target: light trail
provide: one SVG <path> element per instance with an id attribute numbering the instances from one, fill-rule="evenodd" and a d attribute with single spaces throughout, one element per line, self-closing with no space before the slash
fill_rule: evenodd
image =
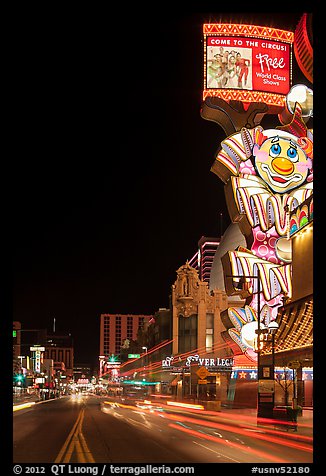
<path id="1" fill-rule="evenodd" d="M 17 405 L 14 405 L 13 408 L 13 412 L 24 409 L 24 408 L 28 408 L 35 404 L 35 402 L 28 402 L 30 403 L 25 403 Z"/>
<path id="2" fill-rule="evenodd" d="M 186 416 L 168 414 L 164 413 L 165 418 L 176 421 L 186 422 L 195 424 L 209 428 L 215 428 L 213 429 L 223 430 L 234 433 L 244 436 L 251 436 L 249 437 L 269 442 L 278 444 L 282 444 L 287 447 L 291 447 L 295 449 L 307 452 L 312 453 L 313 449 L 311 445 L 308 445 L 301 442 L 291 441 L 286 434 L 286 436 L 282 433 L 277 434 L 277 437 L 272 437 L 270 433 L 252 433 L 250 429 L 241 427 L 236 427 L 222 423 L 216 423 L 211 421 L 193 418 L 185 417 Z"/>
<path id="3" fill-rule="evenodd" d="M 151 410 L 144 408 L 142 411 L 158 415 L 164 418 L 179 422 L 186 422 L 201 426 L 218 430 L 223 430 L 248 437 L 266 441 L 271 443 L 282 444 L 285 446 L 310 453 L 313 453 L 312 443 L 314 438 L 304 435 L 284 434 L 284 431 L 264 428 L 262 433 L 258 432 L 252 433 L 253 429 L 257 430 L 257 424 L 255 423 L 244 422 L 239 421 L 239 415 L 235 426 L 220 422 L 216 422 L 209 420 L 186 416 L 180 413 L 176 414 L 158 412 L 155 408 L 151 408 Z M 107 401 L 106 403 L 113 405 L 117 405 L 122 407 L 135 409 L 137 405 L 126 405 L 114 402 Z M 164 404 L 160 404 L 160 408 L 164 408 L 171 410 L 171 406 Z M 200 410 L 191 408 L 191 411 L 196 413 L 199 411 L 205 414 L 205 410 Z M 251 428 L 241 426 L 243 424 Z M 224 420 L 229 416 L 225 415 Z M 185 410 L 186 406 L 182 408 Z"/>
<path id="4" fill-rule="evenodd" d="M 214 436 L 199 432 L 195 430 L 191 430 L 172 423 L 168 425 L 170 427 L 191 435 L 202 439 L 203 438 L 207 440 L 215 442 L 230 447 L 235 448 L 233 449 L 244 451 L 244 446 L 234 442 L 228 441 L 218 438 Z M 265 461 L 268 461 L 278 463 L 286 463 L 289 461 L 276 457 L 274 457 L 272 453 L 268 453 L 258 450 L 251 448 L 246 447 L 246 452 L 250 452 L 252 454 L 261 458 Z"/>

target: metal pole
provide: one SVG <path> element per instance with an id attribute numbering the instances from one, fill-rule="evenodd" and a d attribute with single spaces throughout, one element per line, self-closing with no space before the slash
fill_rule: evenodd
<path id="1" fill-rule="evenodd" d="M 257 326 L 258 345 L 257 352 L 257 369 L 258 385 L 257 406 L 257 415 L 260 416 L 260 395 L 259 390 L 260 368 L 260 279 L 259 270 L 257 267 L 257 278 L 258 282 L 257 289 L 258 294 L 257 299 L 257 321 L 258 319 Z"/>
<path id="2" fill-rule="evenodd" d="M 191 364 L 189 367 L 189 397 L 190 399 L 192 394 L 191 379 Z"/>
<path id="3" fill-rule="evenodd" d="M 296 408 L 297 406 L 297 397 L 296 380 L 296 369 L 293 368 L 292 370 L 293 372 L 293 378 L 293 408 Z"/>
<path id="4" fill-rule="evenodd" d="M 261 305 L 260 300 L 260 294 L 261 290 L 260 281 L 260 272 L 257 266 L 257 276 L 253 275 L 231 275 L 225 277 L 238 278 L 249 278 L 258 280 L 257 289 L 257 369 L 258 383 L 257 406 L 257 417 L 261 416 L 262 411 L 260 403 L 259 383 L 260 371 L 260 342 L 261 344 L 260 337 L 261 332 L 260 317 L 260 309 Z"/>
<path id="5" fill-rule="evenodd" d="M 275 346 L 275 336 L 273 332 L 272 337 L 272 370 L 273 388 L 273 395 L 272 399 L 273 407 L 274 409 L 275 403 Z"/>
<path id="6" fill-rule="evenodd" d="M 182 393 L 181 397 L 182 395 L 182 400 L 184 399 L 185 395 L 185 376 L 184 369 L 182 366 Z"/>

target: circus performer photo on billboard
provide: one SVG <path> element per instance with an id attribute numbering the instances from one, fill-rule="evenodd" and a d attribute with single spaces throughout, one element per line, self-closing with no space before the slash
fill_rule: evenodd
<path id="1" fill-rule="evenodd" d="M 214 47 L 215 46 L 210 46 L 207 51 L 207 88 L 216 88 L 220 89 L 224 88 L 231 89 L 252 89 L 252 50 L 249 48 L 226 49 L 222 46 Z"/>

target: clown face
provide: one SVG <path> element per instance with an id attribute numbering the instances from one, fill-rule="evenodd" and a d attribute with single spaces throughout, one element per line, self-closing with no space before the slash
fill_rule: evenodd
<path id="1" fill-rule="evenodd" d="M 265 139 L 260 146 L 256 143 L 253 148 L 253 155 L 255 159 L 255 166 L 258 174 L 275 193 L 284 193 L 298 187 L 303 184 L 307 177 L 309 169 L 313 166 L 311 160 L 300 146 L 301 143 L 305 145 L 305 142 L 299 140 L 294 136 L 283 137 L 276 135 Z"/>

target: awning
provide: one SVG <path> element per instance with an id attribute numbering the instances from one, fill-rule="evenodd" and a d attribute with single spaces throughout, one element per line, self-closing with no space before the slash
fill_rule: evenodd
<path id="1" fill-rule="evenodd" d="M 282 309 L 279 313 L 276 320 L 279 325 L 279 329 L 275 335 L 274 344 L 275 353 L 291 351 L 298 349 L 307 349 L 313 346 L 313 296 L 308 296 L 308 297 L 286 305 Z M 271 353 L 271 345 L 261 352 L 262 355 Z"/>

